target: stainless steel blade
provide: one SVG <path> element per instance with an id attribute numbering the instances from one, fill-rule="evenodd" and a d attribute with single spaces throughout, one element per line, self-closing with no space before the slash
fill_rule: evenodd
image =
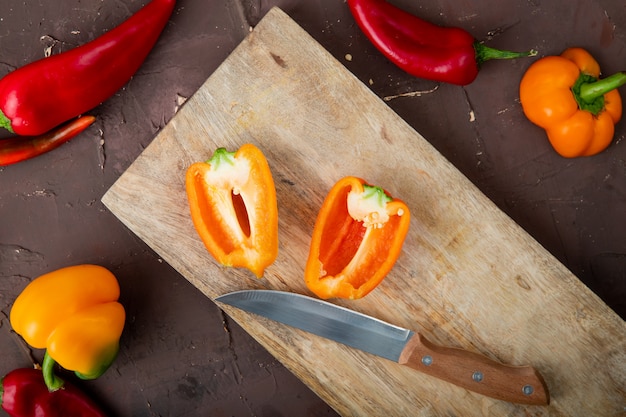
<path id="1" fill-rule="evenodd" d="M 394 361 L 398 363 L 402 350 L 414 332 L 405 329 L 328 302 L 295 293 L 267 290 L 243 290 L 230 293 L 217 297 L 216 301 L 231 305 L 243 310 L 266 317 L 279 322 Z"/>

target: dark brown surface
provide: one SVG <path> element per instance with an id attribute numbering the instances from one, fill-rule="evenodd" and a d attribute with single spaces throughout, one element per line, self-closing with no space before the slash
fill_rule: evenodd
<path id="1" fill-rule="evenodd" d="M 112 98 L 91 112 L 98 121 L 85 133 L 50 154 L 0 170 L 0 238 L 0 374 L 31 363 L 31 357 L 11 331 L 8 317 L 13 300 L 30 280 L 55 268 L 82 263 L 98 263 L 111 269 L 119 279 L 128 317 L 119 355 L 111 369 L 99 380 L 80 384 L 116 416 L 327 416 L 335 413 L 126 228 L 99 202 L 101 197 L 175 113 L 182 100 L 192 95 L 268 10 L 277 4 L 381 98 L 421 91 L 429 93 L 389 99 L 388 104 L 429 141 L 488 196 L 624 318 L 626 314 L 626 173 L 625 122 L 618 124 L 614 144 L 598 157 L 566 160 L 552 152 L 542 131 L 525 120 L 518 101 L 518 81 L 533 59 L 486 63 L 476 81 L 465 88 L 412 78 L 388 63 L 368 42 L 355 25 L 344 1 L 245 1 L 180 0 L 157 46 L 132 81 Z M 626 60 L 626 8 L 612 0 L 533 2 L 500 1 L 462 2 L 447 0 L 418 3 L 398 0 L 394 3 L 436 23 L 462 26 L 490 46 L 521 50 L 536 48 L 541 55 L 557 54 L 570 45 L 586 47 L 597 57 L 606 75 L 622 69 Z M 49 46 L 54 54 L 86 42 L 116 25 L 146 2 L 138 0 L 64 0 L 57 2 L 4 0 L 0 17 L 0 76 L 43 55 Z M 35 359 L 41 359 L 41 351 L 32 351 Z"/>

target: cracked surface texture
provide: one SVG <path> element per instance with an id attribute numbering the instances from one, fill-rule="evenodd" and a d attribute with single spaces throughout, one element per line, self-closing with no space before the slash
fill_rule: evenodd
<path id="1" fill-rule="evenodd" d="M 435 147 L 494 202 L 624 318 L 626 306 L 626 122 L 616 125 L 615 140 L 608 150 L 592 158 L 565 160 L 554 153 L 541 130 L 526 121 L 519 106 L 518 83 L 530 60 L 487 62 L 474 83 L 462 88 L 414 78 L 391 65 L 369 43 L 355 25 L 345 2 L 333 0 L 180 0 L 157 45 L 133 79 L 114 96 L 89 113 L 98 119 L 86 132 L 51 153 L 0 170 L 0 375 L 40 360 L 44 352 L 28 350 L 11 330 L 8 318 L 13 300 L 31 279 L 51 270 L 78 263 L 96 263 L 107 267 L 119 278 L 127 319 L 118 359 L 102 378 L 79 385 L 115 416 L 332 416 L 337 414 L 123 225 L 100 202 L 101 197 L 175 114 L 272 6 L 279 6 Z M 606 75 L 622 70 L 626 57 L 626 7 L 612 0 L 535 1 L 483 0 L 477 2 L 393 0 L 395 4 L 438 24 L 463 27 L 492 47 L 515 50 L 537 49 L 540 56 L 558 54 L 570 45 L 590 49 Z M 0 14 L 0 77 L 26 63 L 79 46 L 115 26 L 146 3 L 142 0 L 4 0 Z"/>

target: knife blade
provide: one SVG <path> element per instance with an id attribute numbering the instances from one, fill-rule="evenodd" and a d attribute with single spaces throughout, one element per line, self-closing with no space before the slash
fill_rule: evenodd
<path id="1" fill-rule="evenodd" d="M 510 366 L 493 360 L 481 354 L 461 349 L 436 345 L 417 332 L 390 324 L 386 322 L 329 302 L 295 293 L 271 290 L 241 290 L 219 296 L 215 300 L 337 342 L 390 360 L 478 393 L 501 400 L 520 404 L 549 405 L 549 391 L 541 374 L 532 366 Z"/>

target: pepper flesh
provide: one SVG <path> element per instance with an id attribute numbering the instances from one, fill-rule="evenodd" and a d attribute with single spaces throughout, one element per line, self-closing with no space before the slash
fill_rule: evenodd
<path id="1" fill-rule="evenodd" d="M 115 358 L 119 348 L 119 340 L 124 326 L 125 314 L 123 306 L 118 302 L 120 291 L 118 283 L 114 275 L 104 267 L 93 265 L 77 265 L 59 269 L 40 276 L 31 282 L 16 299 L 10 313 L 11 327 L 31 346 L 39 349 L 47 349 L 47 354 L 64 368 L 75 372 L 82 379 L 95 379 L 105 372 Z"/>
<path id="2" fill-rule="evenodd" d="M 622 103 L 620 93 L 615 89 L 626 82 L 626 72 L 618 73 L 599 81 L 600 71 L 599 63 L 583 48 L 569 48 L 559 56 L 549 56 L 539 59 L 528 68 L 520 83 L 520 101 L 525 115 L 530 121 L 544 129 L 552 146 L 561 156 L 569 158 L 594 155 L 606 149 L 610 144 L 614 135 L 615 125 L 622 117 Z"/>
<path id="3" fill-rule="evenodd" d="M 437 26 L 405 11 L 383 0 L 348 0 L 349 7 L 358 25 L 376 48 L 392 62 L 408 73 L 421 78 L 461 85 L 469 84 L 477 77 L 481 63 L 493 59 L 508 59 L 536 55 L 537 51 L 519 52 L 503 51 L 488 47 L 478 41 L 470 34 L 461 28 Z"/>
<path id="4" fill-rule="evenodd" d="M 9 372 L 2 380 L 0 388 L 0 403 L 4 411 L 12 417 L 105 417 L 105 413 L 94 402 L 75 386 L 66 382 L 61 389 L 50 391 L 44 382 L 44 378 L 41 370 L 33 368 L 20 368 Z"/>
<path id="5" fill-rule="evenodd" d="M 278 254 L 278 213 L 275 187 L 269 165 L 261 150 L 251 144 L 244 144 L 235 152 L 229 152 L 223 148 L 217 149 L 211 159 L 206 162 L 198 162 L 191 165 L 186 172 L 186 188 L 192 221 L 200 237 L 210 254 L 222 265 L 247 268 L 260 278 L 264 273 L 265 269 L 274 262 Z"/>
<path id="6" fill-rule="evenodd" d="M 349 176 L 338 181 L 329 192 L 319 212 L 313 232 L 309 254 L 305 269 L 305 283 L 310 290 L 322 299 L 334 298 L 357 299 L 362 298 L 378 286 L 392 268 L 398 258 L 410 224 L 410 214 L 408 206 L 400 200 L 389 197 L 381 188 L 368 185 L 360 178 Z"/>
<path id="7" fill-rule="evenodd" d="M 42 135 L 31 137 L 16 137 L 0 140 L 0 166 L 14 164 L 40 155 L 55 149 L 79 134 L 88 127 L 95 121 L 95 117 L 91 116 L 82 116 L 62 126 Z"/>
<path id="8" fill-rule="evenodd" d="M 92 109 L 110 97 L 127 83 L 137 71 L 158 39 L 174 8 L 175 0 L 153 0 L 120 25 L 88 43 L 65 52 L 32 62 L 11 72 L 0 80 L 0 125 L 10 131 L 23 136 L 36 136 L 46 133 L 60 124 Z"/>

